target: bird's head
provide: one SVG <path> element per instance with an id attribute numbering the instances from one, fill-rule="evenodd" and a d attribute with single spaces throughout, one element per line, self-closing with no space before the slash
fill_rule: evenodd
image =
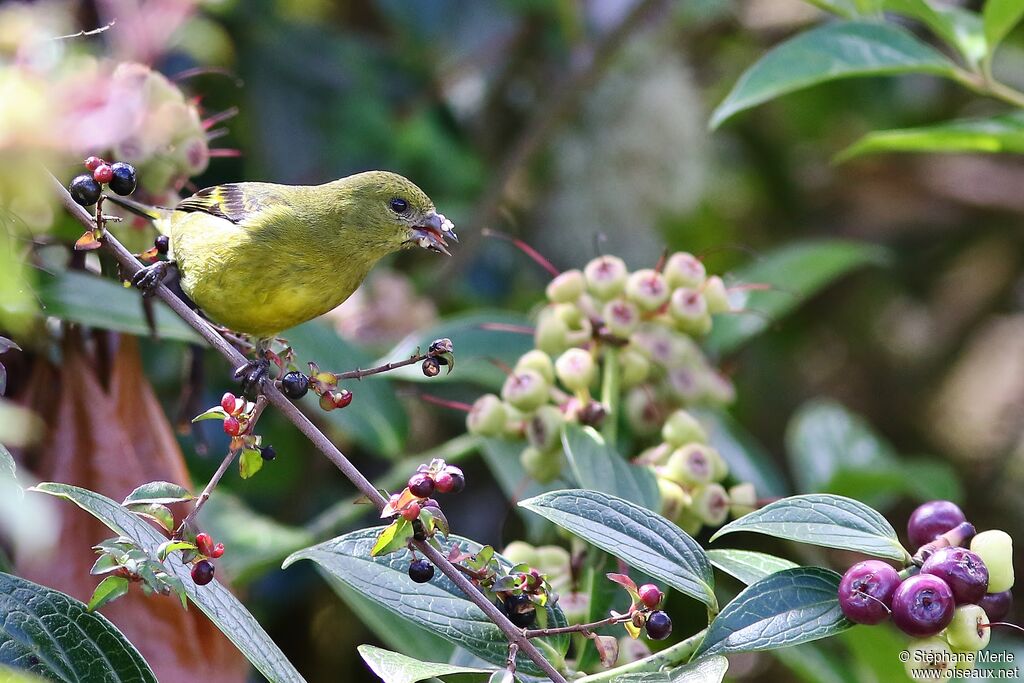
<path id="1" fill-rule="evenodd" d="M 338 182 L 343 183 L 346 199 L 356 208 L 364 240 L 376 243 L 384 252 L 417 246 L 442 254 L 449 255 L 447 239 L 458 242 L 452 222 L 437 212 L 432 201 L 419 187 L 401 175 L 383 171 L 371 171 L 350 176 Z"/>

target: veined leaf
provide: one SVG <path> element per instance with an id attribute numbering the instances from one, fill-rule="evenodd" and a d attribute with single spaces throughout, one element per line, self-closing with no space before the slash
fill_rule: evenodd
<path id="1" fill-rule="evenodd" d="M 759 552 L 735 549 L 708 549 L 707 554 L 712 565 L 748 585 L 752 584 L 776 572 L 797 567 L 797 564 L 786 559 Z"/>
<path id="2" fill-rule="evenodd" d="M 357 649 L 367 666 L 385 683 L 415 683 L 422 680 L 456 674 L 490 674 L 487 669 L 456 666 L 444 663 L 424 662 L 398 653 L 369 645 L 361 645 Z"/>
<path id="3" fill-rule="evenodd" d="M 1017 112 L 988 118 L 955 120 L 921 127 L 875 131 L 868 133 L 836 156 L 836 162 L 843 162 L 861 156 L 886 152 L 945 153 L 1024 153 L 1024 112 Z"/>
<path id="4" fill-rule="evenodd" d="M 631 464 L 605 442 L 604 438 L 594 429 L 569 423 L 563 430 L 562 443 L 571 469 L 580 488 L 605 492 L 638 504 L 651 510 L 657 510 L 660 506 L 660 498 L 656 476 L 650 468 Z"/>
<path id="5" fill-rule="evenodd" d="M 156 481 L 141 485 L 131 492 L 123 501 L 121 505 L 127 505 L 135 503 L 146 503 L 167 504 L 192 500 L 194 496 L 184 487 L 170 482 Z"/>
<path id="6" fill-rule="evenodd" d="M 110 576 L 105 578 L 98 584 L 91 597 L 87 607 L 88 611 L 94 611 L 128 593 L 129 587 L 129 582 L 127 578 L 115 576 Z"/>

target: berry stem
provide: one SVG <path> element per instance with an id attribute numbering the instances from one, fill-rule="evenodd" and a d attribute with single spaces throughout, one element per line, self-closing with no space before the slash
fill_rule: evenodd
<path id="1" fill-rule="evenodd" d="M 505 323 L 480 323 L 479 328 L 483 330 L 492 331 L 506 332 L 533 336 L 535 333 L 535 328 L 530 326 L 509 324 Z"/>
<path id="2" fill-rule="evenodd" d="M 357 369 L 341 373 L 333 373 L 338 381 L 350 379 L 360 380 L 365 377 L 390 371 L 420 362 L 431 356 L 428 354 L 422 354 L 418 353 L 405 360 L 392 362 L 372 368 L 366 369 Z"/>
<path id="3" fill-rule="evenodd" d="M 464 402 L 445 399 L 429 394 L 422 393 L 417 396 L 425 402 L 463 412 L 467 413 L 472 410 L 472 405 Z"/>
<path id="4" fill-rule="evenodd" d="M 522 633 L 514 624 L 441 553 L 427 543 L 416 541 L 417 548 L 457 586 L 499 629 L 555 683 L 567 683 L 565 678 Z M 305 414 L 272 383 L 264 384 L 263 394 L 267 402 L 276 408 L 303 433 L 318 450 L 329 460 L 381 511 L 388 502 L 373 485 L 311 421 Z M 246 359 L 208 323 L 161 282 L 154 289 L 155 294 L 214 348 L 226 358 L 233 368 L 246 364 Z M 57 178 L 50 174 L 51 184 L 69 214 L 88 229 L 96 229 L 96 223 L 84 208 L 78 205 Z M 142 269 L 142 265 L 113 235 L 106 233 L 103 238 L 103 245 L 116 259 L 130 276 Z"/>
<path id="5" fill-rule="evenodd" d="M 631 620 L 631 615 L 624 615 L 612 616 L 605 619 L 585 624 L 577 624 L 554 628 L 535 629 L 525 630 L 524 635 L 528 638 L 544 637 L 555 635 L 575 633 L 580 633 L 586 636 L 591 636 L 593 629 L 613 625 L 625 622 Z"/>
<path id="6" fill-rule="evenodd" d="M 494 237 L 503 240 L 512 244 L 543 268 L 555 278 L 561 273 L 551 262 L 530 245 L 520 239 L 496 230 L 485 228 L 480 233 L 485 237 Z"/>

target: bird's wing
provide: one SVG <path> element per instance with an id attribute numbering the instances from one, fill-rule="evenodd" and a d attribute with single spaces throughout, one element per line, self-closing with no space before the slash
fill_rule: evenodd
<path id="1" fill-rule="evenodd" d="M 278 204 L 282 199 L 271 184 L 259 183 L 237 183 L 214 186 L 206 188 L 183 200 L 174 209 L 178 211 L 189 212 L 203 212 L 239 224 L 245 223 L 259 213 Z"/>

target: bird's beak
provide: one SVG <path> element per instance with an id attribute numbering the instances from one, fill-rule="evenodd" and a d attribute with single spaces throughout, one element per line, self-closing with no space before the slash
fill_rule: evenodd
<path id="1" fill-rule="evenodd" d="M 446 238 L 451 238 L 453 242 L 458 242 L 458 238 L 455 232 L 452 222 L 442 215 L 435 212 L 431 212 L 425 216 L 422 222 L 410 228 L 410 237 L 409 242 L 417 244 L 421 247 L 439 253 L 450 256 Z"/>

